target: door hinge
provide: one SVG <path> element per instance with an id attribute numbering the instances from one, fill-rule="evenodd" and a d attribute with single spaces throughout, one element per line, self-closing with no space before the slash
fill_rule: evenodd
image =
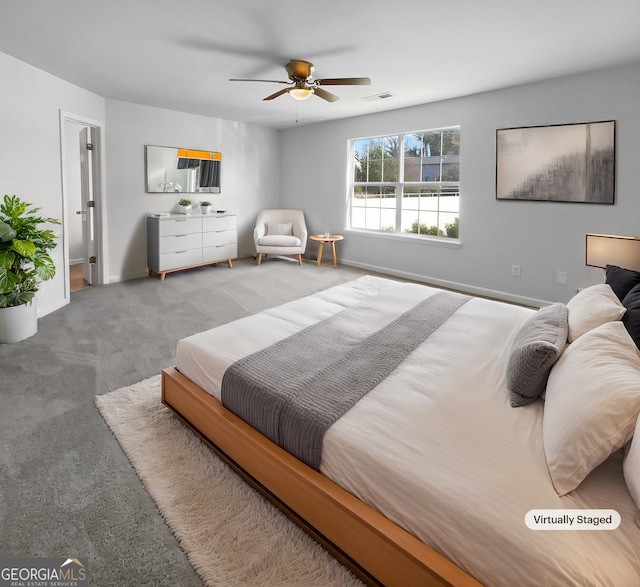
<path id="1" fill-rule="evenodd" d="M 89 263 L 93 265 L 95 265 L 97 263 L 97 259 L 96 256 L 90 256 L 89 259 Z"/>
<path id="2" fill-rule="evenodd" d="M 89 150 L 93 150 L 94 146 L 92 143 L 87 143 L 86 145 L 86 149 Z"/>

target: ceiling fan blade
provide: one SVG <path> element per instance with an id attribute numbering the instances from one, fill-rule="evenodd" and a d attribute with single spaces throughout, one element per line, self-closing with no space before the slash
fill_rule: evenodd
<path id="1" fill-rule="evenodd" d="M 313 91 L 315 95 L 329 102 L 334 102 L 340 99 L 337 95 L 331 93 L 319 87 L 314 87 Z"/>
<path id="2" fill-rule="evenodd" d="M 289 84 L 292 83 L 288 81 L 276 80 L 252 79 L 239 78 L 230 78 L 229 81 L 238 82 L 263 82 L 274 83 Z"/>
<path id="3" fill-rule="evenodd" d="M 289 92 L 292 88 L 287 88 L 279 91 L 263 99 L 264 100 L 271 100 Z"/>
<path id="4" fill-rule="evenodd" d="M 371 80 L 367 77 L 359 77 L 357 78 L 330 78 L 318 79 L 314 81 L 315 84 L 320 85 L 371 85 Z"/>

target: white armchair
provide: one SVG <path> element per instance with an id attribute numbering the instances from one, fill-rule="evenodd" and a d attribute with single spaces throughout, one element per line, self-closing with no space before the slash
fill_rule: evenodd
<path id="1" fill-rule="evenodd" d="M 300 265 L 302 265 L 302 255 L 305 251 L 308 236 L 303 210 L 287 209 L 268 209 L 259 211 L 254 232 L 254 239 L 259 266 L 263 256 L 271 255 L 276 256 L 285 256 L 292 255 L 296 257 Z"/>

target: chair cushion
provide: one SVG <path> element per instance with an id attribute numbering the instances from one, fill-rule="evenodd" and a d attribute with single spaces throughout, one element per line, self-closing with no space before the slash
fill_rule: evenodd
<path id="1" fill-rule="evenodd" d="M 301 245 L 301 241 L 298 237 L 290 235 L 267 235 L 259 238 L 258 245 L 269 246 L 295 247 L 299 247 Z"/>

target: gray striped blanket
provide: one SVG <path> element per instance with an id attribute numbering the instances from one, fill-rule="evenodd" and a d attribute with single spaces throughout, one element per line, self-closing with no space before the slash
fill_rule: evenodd
<path id="1" fill-rule="evenodd" d="M 221 395 L 223 405 L 280 446 L 313 468 L 319 469 L 323 436 L 329 427 L 400 364 L 408 355 L 470 298 L 464 295 L 448 292 L 439 292 L 424 300 L 372 334 L 361 336 L 354 332 L 353 325 L 358 319 L 359 307 L 348 308 L 266 348 L 241 359 L 230 366 L 223 376 Z"/>

